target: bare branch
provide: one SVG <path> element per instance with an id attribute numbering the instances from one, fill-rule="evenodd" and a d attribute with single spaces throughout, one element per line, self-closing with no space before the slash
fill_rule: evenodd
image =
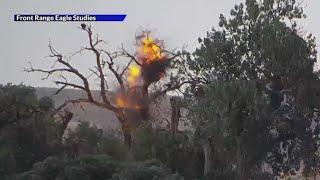
<path id="1" fill-rule="evenodd" d="M 72 72 L 70 69 L 64 68 L 59 68 L 55 69 L 47 70 L 42 69 L 34 68 L 33 67 L 31 63 L 32 62 L 27 63 L 30 65 L 30 68 L 25 68 L 24 71 L 28 73 L 33 72 L 38 72 L 45 73 L 48 75 L 41 79 L 43 80 L 48 79 L 53 73 L 58 72 L 69 72 L 73 73 Z"/>
<path id="2" fill-rule="evenodd" d="M 113 58 L 108 52 L 108 55 L 110 62 L 107 62 L 109 70 L 113 73 L 117 80 L 120 86 L 121 90 L 122 93 L 126 92 L 125 91 L 124 83 L 121 75 L 114 69 L 113 64 L 114 66 Z"/>
<path id="3" fill-rule="evenodd" d="M 89 103 L 91 102 L 87 100 L 89 99 L 85 99 L 81 98 L 82 99 L 68 100 L 66 101 L 55 109 L 53 112 L 53 114 L 57 114 L 58 113 L 64 108 L 68 105 L 70 104 L 74 104 L 84 102 Z"/>
<path id="4" fill-rule="evenodd" d="M 84 87 L 80 85 L 75 84 L 67 82 L 60 81 L 56 81 L 54 82 L 58 85 L 69 86 L 77 89 L 86 90 L 85 87 Z"/>
<path id="5" fill-rule="evenodd" d="M 95 53 L 96 59 L 96 64 L 100 80 L 100 94 L 104 103 L 108 109 L 112 110 L 116 110 L 117 108 L 112 105 L 108 99 L 106 95 L 106 84 L 105 76 L 103 70 L 104 65 L 102 61 L 101 60 L 101 54 L 98 49 L 97 50 L 95 46 L 98 44 L 99 41 L 97 39 L 95 43 L 93 41 L 91 27 L 89 27 L 83 30 L 86 31 L 88 35 L 90 47 L 90 48 L 87 49 L 90 50 Z"/>
<path id="6" fill-rule="evenodd" d="M 157 98 L 162 96 L 166 94 L 166 93 L 171 91 L 178 90 L 184 85 L 186 84 L 190 84 L 194 82 L 192 81 L 185 81 L 178 83 L 174 85 L 172 85 L 161 91 L 156 92 L 152 95 L 152 99 L 157 99 Z"/>
<path id="7" fill-rule="evenodd" d="M 126 50 L 125 49 L 122 44 L 120 50 L 121 48 L 121 54 L 126 57 L 128 57 L 136 63 L 137 65 L 142 66 L 142 64 L 132 55 Z"/>
<path id="8" fill-rule="evenodd" d="M 58 95 L 61 91 L 67 87 L 67 85 L 65 85 L 63 86 L 56 91 L 54 95 Z"/>
<path id="9" fill-rule="evenodd" d="M 124 74 L 128 69 L 130 65 L 133 61 L 133 59 L 131 59 L 124 68 L 120 74 L 120 77 L 123 77 Z"/>

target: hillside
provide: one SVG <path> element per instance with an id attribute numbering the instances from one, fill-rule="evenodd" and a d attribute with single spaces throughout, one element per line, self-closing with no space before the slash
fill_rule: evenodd
<path id="1" fill-rule="evenodd" d="M 99 128 L 101 128 L 107 131 L 113 131 L 111 132 L 118 131 L 120 125 L 113 112 L 98 107 L 93 105 L 87 104 L 82 104 L 81 106 L 77 105 L 70 105 L 67 107 L 70 111 L 74 112 L 74 116 L 69 126 L 72 128 L 76 125 L 78 121 L 88 121 L 93 124 L 94 124 Z M 164 128 L 168 125 L 166 122 L 170 120 L 171 114 L 170 96 L 163 96 L 158 102 L 151 105 L 150 110 L 150 115 L 154 120 L 154 124 L 160 128 Z M 36 88 L 36 93 L 39 98 L 46 96 L 51 97 L 54 101 L 56 106 L 63 104 L 65 100 L 74 99 L 85 97 L 85 95 L 82 91 L 74 89 L 66 89 L 62 91 L 57 95 L 54 95 L 57 90 L 56 88 L 47 88 L 44 87 L 40 88 Z M 99 91 L 93 91 L 93 96 L 96 98 L 100 98 Z M 109 93 L 109 97 L 110 95 L 113 93 Z"/>

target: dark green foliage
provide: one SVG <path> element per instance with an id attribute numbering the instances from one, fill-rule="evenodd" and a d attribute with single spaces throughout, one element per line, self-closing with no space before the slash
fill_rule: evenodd
<path id="1" fill-rule="evenodd" d="M 112 174 L 120 169 L 123 165 L 122 163 L 111 158 L 105 155 L 96 155 L 98 156 L 89 157 L 85 157 L 80 160 L 80 166 L 83 167 L 90 176 L 90 179 L 96 179 L 98 180 L 102 179 L 106 179 L 110 178 Z"/>
<path id="2" fill-rule="evenodd" d="M 35 164 L 32 170 L 23 173 L 18 175 L 16 175 L 14 179 L 19 180 L 23 180 L 30 177 L 35 176 L 39 177 L 43 180 L 54 180 L 58 179 L 69 180 L 79 180 L 77 179 L 86 180 L 106 180 L 111 178 L 113 173 L 117 172 L 123 166 L 121 162 L 114 160 L 110 157 L 105 155 L 98 155 L 96 156 L 89 156 L 75 159 L 71 160 L 67 160 L 56 158 L 50 157 L 43 161 Z"/>
<path id="3" fill-rule="evenodd" d="M 200 178 L 200 180 L 228 180 L 235 179 L 236 175 L 235 176 L 234 172 L 230 171 L 229 169 L 225 169 L 221 168 L 221 169 L 214 170 L 212 171 L 208 174 Z"/>
<path id="4" fill-rule="evenodd" d="M 50 111 L 51 111 L 54 106 L 54 103 L 52 99 L 48 97 L 44 97 L 40 98 L 39 102 L 39 106 L 40 110 L 49 112 Z"/>
<path id="5" fill-rule="evenodd" d="M 79 179 L 80 180 L 90 180 L 90 177 L 84 169 L 79 167 L 74 167 L 70 166 L 72 167 L 66 167 L 65 170 L 66 176 L 64 176 L 68 179 L 73 180 Z"/>
<path id="6" fill-rule="evenodd" d="M 170 174 L 170 171 L 165 168 L 162 164 L 156 161 L 152 160 L 147 160 L 149 161 L 142 162 L 138 162 L 129 164 L 126 168 L 122 170 L 118 173 L 113 175 L 113 180 L 163 180 L 180 180 L 184 179 L 177 174 Z"/>
<path id="7" fill-rule="evenodd" d="M 161 166 L 158 162 L 154 161 L 150 160 L 152 161 L 141 162 L 129 164 L 130 165 L 117 174 L 116 173 L 113 177 L 113 179 L 122 180 L 128 179 L 133 180 L 141 180 L 158 179 L 161 177 L 165 176 L 166 174 L 165 170 L 160 167 Z"/>
<path id="8" fill-rule="evenodd" d="M 158 159 L 169 167 L 175 172 L 178 172 L 188 179 L 195 178 L 200 176 L 202 172 L 202 167 L 203 159 L 202 154 L 196 143 L 192 143 L 187 135 L 187 133 L 181 132 L 175 135 L 173 135 L 166 131 L 156 131 L 156 138 L 153 144 L 153 151 L 154 157 Z"/>
<path id="9" fill-rule="evenodd" d="M 302 36 L 297 25 L 297 20 L 305 18 L 303 11 L 296 0 L 248 0 L 235 6 L 230 12 L 230 18 L 220 14 L 219 28 L 214 28 L 203 38 L 199 38 L 199 47 L 192 53 L 183 52 L 183 61 L 175 60 L 171 63 L 177 67 L 179 76 L 170 78 L 169 89 L 177 80 L 192 82 L 185 92 L 189 113 L 193 128 L 191 132 L 178 132 L 174 134 L 167 131 L 152 128 L 147 122 L 135 130 L 132 145 L 130 149 L 117 138 L 107 135 L 101 130 L 87 122 L 81 122 L 75 131 L 69 133 L 63 144 L 60 142 L 63 131 L 62 124 L 52 116 L 54 102 L 46 96 L 38 101 L 33 88 L 22 85 L 0 85 L 0 179 L 9 178 L 20 180 L 28 179 L 37 180 L 99 180 L 112 179 L 116 180 L 187 179 L 237 179 L 241 180 L 254 179 L 273 179 L 281 173 L 294 174 L 304 161 L 304 175 L 310 176 L 319 170 L 320 121 L 318 109 L 320 109 L 320 86 L 319 73 L 313 73 L 317 55 L 314 35 Z M 271 173 L 263 172 L 261 166 L 266 163 L 273 169 Z"/>
<path id="10" fill-rule="evenodd" d="M 135 133 L 135 143 L 133 144 L 132 151 L 135 159 L 140 160 L 152 159 L 153 157 L 153 145 L 155 138 L 154 130 L 153 129 L 150 124 L 142 124 L 139 128 Z"/>
<path id="11" fill-rule="evenodd" d="M 68 149 L 67 152 L 70 157 L 78 157 L 79 153 L 86 154 L 102 154 L 100 153 L 106 154 L 116 159 L 121 160 L 125 160 L 127 157 L 128 150 L 127 146 L 120 141 L 120 139 L 113 136 L 104 134 L 102 129 L 98 129 L 95 125 L 91 126 L 89 122 L 83 120 L 74 131 L 69 132 L 68 137 L 64 139 L 64 143 Z"/>
<path id="12" fill-rule="evenodd" d="M 266 98 L 259 92 L 255 90 L 255 84 L 238 81 L 225 83 L 221 82 L 210 85 L 204 89 L 204 96 L 191 104 L 190 116 L 193 120 L 194 127 L 196 128 L 195 137 L 201 142 L 211 141 L 212 150 L 214 155 L 215 166 L 213 171 L 222 173 L 221 168 L 224 170 L 230 169 L 230 172 L 223 173 L 226 175 L 231 173 L 235 174 L 239 177 L 244 174 L 248 177 L 257 169 L 267 153 L 271 150 L 270 129 L 272 124 Z M 236 167 L 232 172 L 232 163 Z"/>
<path id="13" fill-rule="evenodd" d="M 131 162 L 119 161 L 114 159 L 109 156 L 105 155 L 92 155 L 88 156 L 69 160 L 54 158 L 50 157 L 43 161 L 44 162 L 36 163 L 31 170 L 18 175 L 17 175 L 11 179 L 16 180 L 22 180 L 34 178 L 36 177 L 42 180 L 55 180 L 59 179 L 64 180 L 106 180 L 110 179 L 119 180 L 142 180 L 159 179 L 178 180 L 182 179 L 179 175 L 175 174 L 171 174 L 169 170 L 165 168 L 162 164 L 156 161 L 152 160 L 147 161 L 143 162 Z"/>
<path id="14" fill-rule="evenodd" d="M 99 142 L 101 142 L 103 138 L 103 131 L 95 126 L 90 126 L 90 123 L 86 121 L 81 121 L 74 131 L 70 131 L 68 134 L 67 138 L 64 139 L 64 144 L 66 144 L 69 149 L 67 152 L 72 153 L 68 155 L 71 157 L 76 157 L 79 155 L 80 151 L 85 154 L 92 154 L 97 153 L 97 148 L 99 144 Z"/>
<path id="15" fill-rule="evenodd" d="M 48 98 L 44 99 L 38 100 L 35 94 L 35 90 L 33 88 L 22 85 L 13 85 L 9 84 L 4 86 L 0 85 L 0 167 L 0 174 L 11 174 L 29 169 L 33 163 L 43 159 L 52 154 L 60 151 L 60 123 L 56 121 L 50 114 L 54 104 Z M 51 102 L 44 107 L 44 101 Z"/>
<path id="16" fill-rule="evenodd" d="M 193 179 L 202 175 L 203 158 L 201 151 L 197 146 L 197 144 L 192 143 L 189 138 L 187 132 L 180 132 L 174 135 L 169 132 L 165 130 L 158 130 L 151 128 L 149 124 L 145 124 L 137 130 L 135 136 L 136 138 L 132 148 L 132 151 L 135 159 L 141 160 L 154 159 L 158 160 L 164 164 L 174 172 L 178 172 L 186 178 L 184 179 Z"/>
<path id="17" fill-rule="evenodd" d="M 200 47 L 192 54 L 188 54 L 179 69 L 190 80 L 194 82 L 191 86 L 187 88 L 186 94 L 188 98 L 202 98 L 205 104 L 201 105 L 199 116 L 195 119 L 203 124 L 197 133 L 206 138 L 211 134 L 215 139 L 213 148 L 223 152 L 237 155 L 236 152 L 231 151 L 233 147 L 242 146 L 244 152 L 252 157 L 245 160 L 259 165 L 262 160 L 273 166 L 273 176 L 277 176 L 279 172 L 289 172 L 300 167 L 301 159 L 307 164 L 306 170 L 315 170 L 319 163 L 319 156 L 317 156 L 318 143 L 315 137 L 319 137 L 319 131 L 311 130 L 312 121 L 319 123 L 315 108 L 319 109 L 320 84 L 318 75 L 313 72 L 317 56 L 315 40 L 312 34 L 303 37 L 300 30 L 297 26 L 297 20 L 305 18 L 302 7 L 296 0 L 265 0 L 261 1 L 253 0 L 246 0 L 244 4 L 236 5 L 230 12 L 230 18 L 220 14 L 219 28 L 214 28 L 203 38 L 199 38 Z M 255 130 L 254 125 L 245 124 L 241 121 L 234 121 L 239 114 L 243 108 L 243 104 L 238 104 L 233 108 L 229 108 L 228 104 L 218 96 L 210 97 L 205 91 L 206 87 L 213 83 L 217 87 L 224 87 L 226 82 L 240 81 L 249 81 L 252 85 L 245 85 L 235 89 L 239 91 L 248 92 L 248 94 L 235 93 L 247 99 L 258 98 L 250 95 L 248 88 L 255 89 L 268 97 L 269 105 L 272 109 L 268 114 L 272 121 L 259 121 Z M 245 131 L 249 135 L 242 140 L 227 137 L 236 137 L 243 132 L 244 124 L 253 131 Z M 251 151 L 260 146 L 261 142 L 261 147 L 270 147 L 268 154 Z M 257 139 L 269 139 L 268 143 L 264 144 L 264 140 L 257 144 L 248 142 L 253 136 Z M 223 97 L 233 96 L 235 91 L 222 89 Z M 216 133 L 225 134 L 223 147 L 217 147 L 221 140 Z M 221 109 L 205 108 L 209 104 L 214 104 L 222 107 Z M 253 102 L 247 101 L 252 104 L 251 108 L 258 110 L 261 108 Z M 265 131 L 260 132 L 260 128 L 269 130 L 273 136 L 268 135 Z M 283 147 L 288 149 L 287 153 L 281 152 Z M 224 161 L 229 158 L 221 156 Z M 212 118 L 215 123 L 209 122 Z M 216 87 L 215 92 L 220 92 Z M 223 113 L 230 109 L 230 112 Z M 227 132 L 222 131 L 227 128 Z"/>
<path id="18" fill-rule="evenodd" d="M 287 105 L 279 107 L 274 113 L 275 117 L 273 138 L 273 150 L 269 157 L 267 161 L 273 168 L 275 173 L 280 172 L 291 172 L 292 175 L 299 169 L 302 161 L 304 162 L 304 171 L 305 175 L 309 175 L 313 174 L 317 167 L 319 167 L 319 157 L 318 155 L 319 143 L 318 139 L 319 135 L 319 116 L 317 113 L 313 114 L 311 109 L 301 109 L 300 107 L 289 101 Z"/>
<path id="19" fill-rule="evenodd" d="M 101 153 L 106 154 L 118 160 L 125 160 L 128 158 L 127 155 L 129 152 L 128 147 L 122 142 L 117 138 L 110 136 L 105 136 L 99 143 L 97 149 L 98 153 Z"/>
<path id="20" fill-rule="evenodd" d="M 26 119 L 32 117 L 34 111 L 36 111 L 37 103 L 37 98 L 36 98 L 34 89 L 30 87 L 27 87 L 23 85 L 17 85 L 19 86 L 9 84 L 7 85 L 0 85 L 0 110 L 1 114 L 0 123 L 0 128 L 2 128 L 6 126 L 7 125 L 15 123 L 20 121 L 26 118 Z"/>
<path id="21" fill-rule="evenodd" d="M 236 5 L 231 11 L 231 18 L 227 19 L 224 15 L 220 15 L 220 19 L 219 26 L 222 28 L 218 30 L 213 29 L 212 32 L 208 32 L 206 38 L 199 38 L 200 46 L 194 53 L 194 59 L 190 59 L 188 65 L 192 71 L 196 72 L 206 83 L 216 77 L 226 80 L 234 78 L 254 79 L 278 77 L 297 78 L 312 73 L 313 65 L 316 60 L 315 40 L 313 36 L 311 35 L 304 39 L 299 35 L 296 25 L 295 20 L 300 19 L 304 16 L 303 11 L 294 0 L 291 1 L 281 0 L 276 3 L 274 0 L 268 0 L 260 2 L 255 0 L 247 0 L 245 4 Z M 291 20 L 293 26 L 287 26 L 285 20 Z"/>

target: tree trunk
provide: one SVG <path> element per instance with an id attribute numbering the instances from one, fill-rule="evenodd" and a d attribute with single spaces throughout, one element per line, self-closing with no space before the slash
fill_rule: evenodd
<path id="1" fill-rule="evenodd" d="M 148 120 L 149 114 L 149 93 L 148 89 L 149 85 L 150 84 L 146 83 L 142 86 L 142 90 L 141 107 L 140 112 L 141 120 L 145 122 Z"/>
<path id="2" fill-rule="evenodd" d="M 66 109 L 65 108 L 63 113 L 58 113 L 58 114 L 60 117 L 62 121 L 62 128 L 60 134 L 60 135 L 61 140 L 67 128 L 69 123 L 72 119 L 73 117 L 73 113 L 69 111 Z"/>
<path id="3" fill-rule="evenodd" d="M 131 132 L 127 131 L 125 131 L 123 130 L 124 141 L 126 145 L 130 148 L 131 148 L 132 143 L 132 139 Z"/>
<path id="4" fill-rule="evenodd" d="M 124 143 L 130 148 L 131 148 L 132 142 L 132 134 L 131 136 L 132 127 L 130 127 L 130 124 L 124 112 L 124 111 L 121 110 L 116 113 L 116 115 L 118 119 L 121 124 L 122 131 L 124 140 Z"/>
<path id="5" fill-rule="evenodd" d="M 250 172 L 246 169 L 244 160 L 245 160 L 244 154 L 243 154 L 240 140 L 238 138 L 237 143 L 237 147 L 236 158 L 237 166 L 236 170 L 237 178 L 239 180 L 248 180 L 249 175 L 248 172 Z"/>
<path id="6" fill-rule="evenodd" d="M 212 166 L 211 162 L 212 158 L 212 152 L 210 143 L 207 139 L 202 146 L 203 148 L 205 158 L 204 167 L 204 176 L 205 176 L 210 172 L 212 167 L 210 166 Z"/>
<path id="7" fill-rule="evenodd" d="M 172 113 L 171 116 L 171 126 L 170 130 L 172 134 L 176 134 L 178 130 L 178 128 L 179 120 L 181 116 L 180 111 L 180 107 L 179 107 L 176 99 L 172 98 L 170 100 Z"/>

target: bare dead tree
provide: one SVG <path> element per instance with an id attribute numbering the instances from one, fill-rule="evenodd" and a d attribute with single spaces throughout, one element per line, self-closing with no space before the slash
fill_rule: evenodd
<path id="1" fill-rule="evenodd" d="M 92 75 L 96 76 L 99 81 L 99 86 L 100 98 L 94 98 L 92 89 L 89 82 L 88 77 L 81 72 L 68 60 L 51 45 L 50 40 L 48 45 L 50 53 L 49 58 L 54 61 L 54 66 L 47 70 L 46 69 L 34 68 L 31 63 L 29 68 L 25 69 L 26 72 L 40 72 L 47 75 L 42 79 L 47 79 L 56 73 L 60 73 L 60 79 L 53 81 L 60 87 L 56 93 L 57 94 L 66 88 L 73 88 L 82 90 L 86 95 L 86 97 L 67 101 L 58 107 L 54 113 L 60 113 L 66 106 L 70 104 L 89 103 L 114 112 L 122 127 L 123 134 L 125 143 L 130 146 L 132 141 L 131 135 L 132 127 L 130 127 L 130 118 L 128 117 L 126 109 L 122 107 L 118 107 L 107 95 L 108 89 L 108 83 L 110 83 L 110 78 L 106 75 L 108 70 L 116 80 L 119 86 L 121 94 L 125 94 L 128 90 L 125 83 L 125 74 L 128 70 L 130 64 L 134 63 L 141 67 L 142 65 L 135 56 L 130 53 L 122 46 L 120 51 L 110 52 L 100 47 L 99 45 L 105 43 L 98 36 L 94 37 L 92 27 L 84 24 L 82 24 L 80 29 L 87 34 L 89 42 L 87 47 L 84 47 L 75 53 L 76 54 L 86 51 L 95 55 L 94 67 L 89 69 L 92 73 Z M 181 88 L 181 86 L 190 82 L 168 82 L 173 84 L 153 93 L 151 97 L 155 99 L 171 91 Z M 115 62 L 119 57 L 128 58 L 128 62 L 120 72 L 115 66 Z M 80 84 L 76 84 L 65 76 L 67 74 L 76 76 L 81 82 Z M 181 56 L 179 53 L 171 53 L 169 59 L 171 61 Z M 143 87 L 146 92 L 145 96 L 149 96 L 148 88 L 151 84 L 147 84 Z M 60 68 L 56 68 L 58 64 Z"/>

